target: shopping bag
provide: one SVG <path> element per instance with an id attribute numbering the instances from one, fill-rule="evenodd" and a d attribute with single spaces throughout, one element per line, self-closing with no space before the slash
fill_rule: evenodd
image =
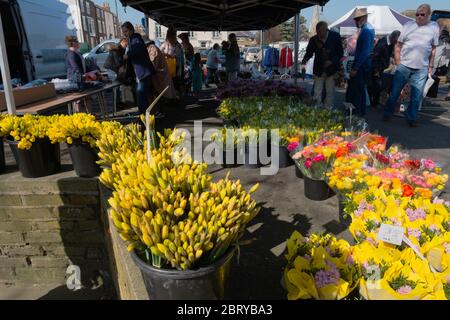
<path id="1" fill-rule="evenodd" d="M 423 95 L 424 97 L 428 96 L 428 93 L 430 89 L 433 85 L 435 81 L 431 75 L 430 73 L 429 75 L 424 88 Z"/>
<path id="2" fill-rule="evenodd" d="M 439 85 L 440 81 L 440 78 L 436 76 L 433 76 L 432 78 L 433 82 L 432 84 L 427 91 L 427 92 L 426 96 L 432 98 L 436 98 L 438 94 Z"/>
<path id="3" fill-rule="evenodd" d="M 168 71 L 172 79 L 173 78 L 176 76 L 176 58 L 170 57 L 166 57 L 166 62 L 168 67 Z"/>

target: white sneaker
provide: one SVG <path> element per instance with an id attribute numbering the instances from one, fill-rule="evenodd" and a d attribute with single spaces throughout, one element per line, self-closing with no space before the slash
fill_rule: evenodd
<path id="1" fill-rule="evenodd" d="M 406 108 L 404 104 L 401 104 L 400 106 L 400 110 L 398 111 L 402 112 L 405 112 L 406 110 Z"/>

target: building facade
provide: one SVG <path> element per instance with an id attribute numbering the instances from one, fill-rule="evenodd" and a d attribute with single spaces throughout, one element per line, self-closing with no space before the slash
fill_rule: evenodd
<path id="1" fill-rule="evenodd" d="M 115 38 L 119 38 L 121 34 L 119 21 L 116 15 L 111 12 L 108 2 L 100 6 L 96 5 L 92 0 L 60 0 L 69 6 L 73 18 L 74 26 L 77 31 L 77 36 L 80 42 L 87 44 L 91 49 L 101 42 L 107 39 Z"/>
<path id="2" fill-rule="evenodd" d="M 216 42 L 220 45 L 222 41 L 227 41 L 229 32 L 225 31 L 189 31 L 190 41 L 194 48 L 211 48 Z M 149 38 L 156 41 L 157 40 L 162 43 L 165 41 L 167 30 L 168 28 L 162 25 L 151 19 L 149 19 L 148 24 L 149 34 Z M 177 34 L 179 34 L 186 31 L 178 31 Z"/>

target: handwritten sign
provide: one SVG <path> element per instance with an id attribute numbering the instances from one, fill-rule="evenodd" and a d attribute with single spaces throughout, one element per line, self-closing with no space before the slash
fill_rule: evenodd
<path id="1" fill-rule="evenodd" d="M 377 235 L 377 240 L 380 240 L 389 243 L 397 245 L 401 245 L 403 240 L 404 230 L 404 228 L 397 226 L 389 225 L 385 224 L 381 224 L 379 231 Z"/>

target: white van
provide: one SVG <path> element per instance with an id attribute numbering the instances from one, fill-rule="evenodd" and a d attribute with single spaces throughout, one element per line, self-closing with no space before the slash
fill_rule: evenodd
<path id="1" fill-rule="evenodd" d="M 8 60 L 11 73 L 11 78 L 20 78 L 24 83 L 36 79 L 49 79 L 58 77 L 62 78 L 66 76 L 66 69 L 64 56 L 67 48 L 63 38 L 67 35 L 76 35 L 76 29 L 71 27 L 73 25 L 70 11 L 67 5 L 59 0 L 0 0 L 0 10 L 2 18 L 7 50 Z"/>

